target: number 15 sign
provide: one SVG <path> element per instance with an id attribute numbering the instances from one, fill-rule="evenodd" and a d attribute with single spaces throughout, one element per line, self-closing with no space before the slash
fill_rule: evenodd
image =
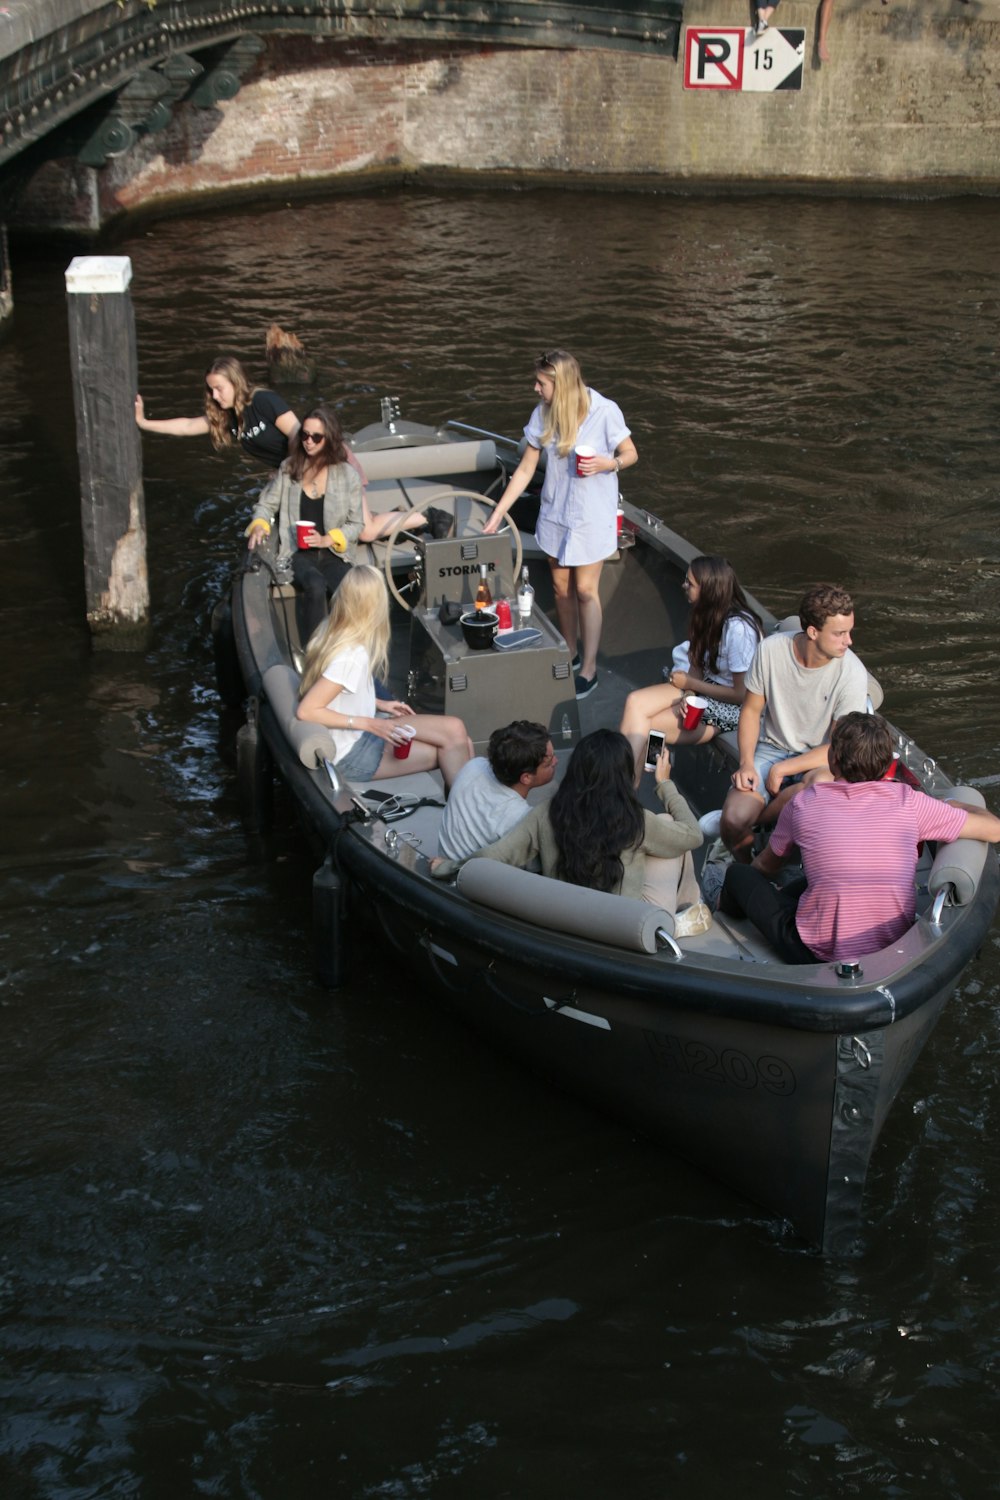
<path id="1" fill-rule="evenodd" d="M 800 29 L 771 26 L 758 38 L 751 28 L 686 28 L 684 87 L 690 89 L 707 89 L 752 92 L 767 92 L 801 88 L 804 56 L 805 31 Z"/>

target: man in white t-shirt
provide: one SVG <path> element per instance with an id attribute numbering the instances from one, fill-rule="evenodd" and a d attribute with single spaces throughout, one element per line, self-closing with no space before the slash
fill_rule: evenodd
<path id="1" fill-rule="evenodd" d="M 475 757 L 461 769 L 450 790 L 441 825 L 438 842 L 439 855 L 450 860 L 464 860 L 478 850 L 497 841 L 519 823 L 529 810 L 527 797 L 531 789 L 549 784 L 556 770 L 556 756 L 547 730 L 541 724 L 529 721 L 515 721 L 491 734 L 487 758 Z"/>
<path id="2" fill-rule="evenodd" d="M 740 762 L 722 810 L 720 834 L 736 860 L 747 864 L 751 858 L 754 824 L 774 822 L 785 803 L 805 785 L 832 779 L 828 762 L 828 743 L 834 724 L 846 713 L 866 710 L 868 675 L 859 658 L 850 650 L 854 622 L 854 604 L 849 594 L 832 584 L 813 585 L 799 604 L 800 633 L 772 635 L 761 642 L 745 680 L 746 689 L 737 732 Z"/>

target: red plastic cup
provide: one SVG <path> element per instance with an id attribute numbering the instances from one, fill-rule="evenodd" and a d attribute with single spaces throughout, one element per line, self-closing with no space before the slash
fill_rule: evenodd
<path id="1" fill-rule="evenodd" d="M 498 632 L 505 632 L 512 629 L 512 613 L 510 605 L 507 599 L 501 597 L 496 606 L 496 610 L 498 621 Z"/>
<path id="2" fill-rule="evenodd" d="M 899 753 L 894 751 L 892 759 L 887 769 L 883 774 L 882 780 L 892 780 L 896 778 L 898 772 L 900 760 Z"/>
<path id="3" fill-rule="evenodd" d="M 297 546 L 301 551 L 308 547 L 307 537 L 315 532 L 316 528 L 315 524 L 309 521 L 300 520 L 296 522 L 296 530 Z"/>
<path id="4" fill-rule="evenodd" d="M 684 730 L 690 730 L 696 728 L 700 722 L 708 705 L 708 700 L 702 696 L 693 695 L 686 700 L 683 724 Z"/>
<path id="5" fill-rule="evenodd" d="M 583 472 L 580 466 L 582 460 L 596 458 L 596 449 L 589 445 L 579 445 L 576 449 L 576 471 L 577 475 L 583 477 Z"/>
<path id="6" fill-rule="evenodd" d="M 416 731 L 414 727 L 409 725 L 398 725 L 396 732 L 407 735 L 405 742 L 394 744 L 394 757 L 398 759 L 408 758 L 413 740 L 416 736 Z"/>

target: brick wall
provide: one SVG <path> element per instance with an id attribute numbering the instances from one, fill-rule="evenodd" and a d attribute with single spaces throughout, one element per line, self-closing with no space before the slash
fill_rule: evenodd
<path id="1" fill-rule="evenodd" d="M 831 63 L 820 64 L 815 54 L 816 6 L 785 0 L 774 22 L 806 28 L 807 54 L 802 90 L 762 94 L 685 91 L 682 62 L 603 51 L 561 51 L 274 37 L 236 98 L 208 112 L 182 105 L 169 128 L 95 174 L 66 162 L 44 167 L 25 195 L 18 222 L 94 226 L 123 211 L 231 189 L 254 190 L 291 180 L 314 186 L 418 173 L 579 179 L 617 187 L 759 189 L 763 187 L 877 191 L 998 191 L 1000 187 L 1000 24 L 985 7 L 949 1 L 883 5 L 876 0 L 837 0 L 830 31 Z M 696 0 L 686 6 L 686 25 L 741 26 L 749 12 L 733 0 Z"/>

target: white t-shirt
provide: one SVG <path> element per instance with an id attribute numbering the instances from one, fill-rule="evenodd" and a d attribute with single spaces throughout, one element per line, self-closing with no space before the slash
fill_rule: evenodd
<path id="1" fill-rule="evenodd" d="M 358 644 L 333 658 L 323 673 L 323 678 L 340 685 L 342 690 L 327 705 L 331 710 L 350 716 L 372 718 L 376 711 L 376 700 L 374 683 L 367 651 Z M 334 748 L 333 761 L 338 762 L 354 748 L 362 731 L 343 728 L 330 728 Z"/>
<path id="2" fill-rule="evenodd" d="M 849 649 L 842 658 L 830 660 L 820 667 L 807 669 L 799 662 L 794 649 L 795 634 L 774 634 L 761 642 L 746 680 L 747 690 L 766 699 L 759 740 L 774 744 L 790 757 L 820 746 L 829 739 L 832 723 L 848 712 L 866 710 L 868 683 L 867 672 L 859 658 Z"/>
<path id="3" fill-rule="evenodd" d="M 479 849 L 494 843 L 518 824 L 530 809 L 528 802 L 510 787 L 505 786 L 496 779 L 486 758 L 474 757 L 462 768 L 455 780 L 448 797 L 439 832 L 438 847 L 440 855 L 451 860 L 464 860 Z"/>
<path id="4" fill-rule="evenodd" d="M 706 669 L 705 680 L 718 684 L 733 687 L 733 673 L 747 674 L 752 663 L 761 638 L 752 622 L 742 615 L 729 615 L 723 626 L 718 655 L 718 670 L 710 673 Z"/>

